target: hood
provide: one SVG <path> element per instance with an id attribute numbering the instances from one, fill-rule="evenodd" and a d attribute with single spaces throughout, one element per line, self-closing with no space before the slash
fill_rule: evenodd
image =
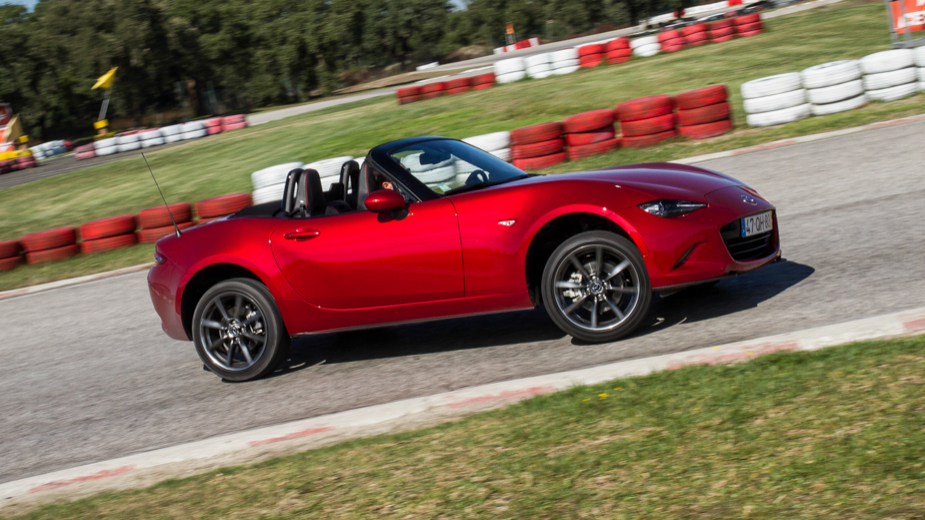
<path id="1" fill-rule="evenodd" d="M 742 182 L 714 171 L 693 166 L 670 163 L 645 163 L 570 174 L 563 177 L 617 184 L 655 197 L 702 201 L 707 193 L 732 186 L 745 186 Z"/>

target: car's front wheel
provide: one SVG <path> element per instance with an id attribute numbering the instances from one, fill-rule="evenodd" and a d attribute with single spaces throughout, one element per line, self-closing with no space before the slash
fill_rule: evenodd
<path id="1" fill-rule="evenodd" d="M 576 235 L 562 243 L 552 254 L 545 267 L 542 282 L 543 300 L 550 316 L 560 329 L 576 338 L 591 342 L 615 341 L 638 327 L 646 317 L 652 301 L 652 290 L 643 258 L 633 243 L 625 238 L 610 232 L 591 231 Z"/>
<path id="2" fill-rule="evenodd" d="M 262 377 L 274 371 L 288 354 L 290 339 L 272 295 L 262 284 L 249 279 L 237 278 L 218 283 L 207 291 L 200 300 L 194 312 L 192 328 L 195 347 L 204 365 L 218 376 L 231 381 L 246 381 Z"/>

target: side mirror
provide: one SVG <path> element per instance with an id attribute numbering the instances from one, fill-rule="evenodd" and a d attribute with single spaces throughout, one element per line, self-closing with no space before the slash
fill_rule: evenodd
<path id="1" fill-rule="evenodd" d="M 393 211 L 405 208 L 405 198 L 398 192 L 393 190 L 381 189 L 372 193 L 365 199 L 364 204 L 369 211 L 380 213 Z"/>

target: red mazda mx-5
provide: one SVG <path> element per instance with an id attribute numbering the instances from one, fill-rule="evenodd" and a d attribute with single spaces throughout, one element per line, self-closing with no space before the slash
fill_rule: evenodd
<path id="1" fill-rule="evenodd" d="M 759 268 L 780 258 L 775 208 L 751 188 L 730 177 L 701 168 L 662 162 L 559 175 L 530 175 L 480 149 L 454 139 L 418 136 L 381 145 L 370 151 L 361 168 L 353 161 L 343 164 L 340 181 L 324 192 L 317 171 L 297 169 L 289 172 L 280 202 L 262 204 L 159 241 L 148 278 L 151 297 L 169 337 L 193 341 L 200 358 L 213 373 L 232 381 L 250 380 L 271 373 L 286 356 L 291 336 L 320 332 L 532 308 L 543 303 L 552 319 L 565 333 L 590 342 L 613 341 L 629 333 L 645 319 L 654 291 L 668 292 Z"/>

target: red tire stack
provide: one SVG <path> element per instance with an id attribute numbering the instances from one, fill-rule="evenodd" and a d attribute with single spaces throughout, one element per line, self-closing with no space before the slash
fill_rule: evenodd
<path id="1" fill-rule="evenodd" d="M 446 82 L 436 82 L 421 86 L 422 99 L 433 99 L 444 95 L 447 88 Z"/>
<path id="2" fill-rule="evenodd" d="M 605 109 L 576 114 L 565 119 L 562 124 L 564 132 L 565 143 L 568 145 L 567 156 L 569 160 L 578 160 L 595 155 L 602 154 L 620 147 L 620 141 L 616 136 L 614 127 L 615 117 L 613 110 Z"/>
<path id="3" fill-rule="evenodd" d="M 137 216 L 137 222 L 141 229 L 138 233 L 139 243 L 154 243 L 159 239 L 175 232 L 170 216 L 172 214 L 178 226 L 182 230 L 194 225 L 191 221 L 192 216 L 190 205 L 186 203 L 169 204 L 170 214 L 165 206 L 159 206 L 141 211 Z"/>
<path id="4" fill-rule="evenodd" d="M 15 164 L 14 168 L 18 170 L 23 170 L 35 167 L 37 163 L 35 157 L 32 155 L 27 155 L 15 159 Z"/>
<path id="5" fill-rule="evenodd" d="M 471 77 L 472 90 L 480 90 L 489 88 L 494 86 L 496 79 L 494 73 L 487 73 Z"/>
<path id="6" fill-rule="evenodd" d="M 727 41 L 735 37 L 736 30 L 732 19 L 724 19 L 708 24 L 710 42 L 719 43 Z"/>
<path id="7" fill-rule="evenodd" d="M 207 130 L 207 135 L 213 135 L 222 132 L 222 124 L 223 118 L 219 117 L 214 117 L 202 121 L 204 125 Z"/>
<path id="8" fill-rule="evenodd" d="M 80 247 L 80 251 L 85 254 L 98 253 L 135 245 L 138 241 L 135 231 L 137 226 L 135 215 L 123 215 L 98 220 L 82 224 L 79 229 L 82 240 Z"/>
<path id="9" fill-rule="evenodd" d="M 622 38 L 618 38 L 607 43 L 605 47 L 606 53 L 606 59 L 609 64 L 618 64 L 628 61 L 632 55 L 632 51 L 629 44 L 629 40 Z"/>
<path id="10" fill-rule="evenodd" d="M 76 147 L 76 160 L 82 160 L 91 158 L 96 157 L 95 145 L 91 143 L 86 145 Z"/>
<path id="11" fill-rule="evenodd" d="M 21 255 L 22 249 L 20 242 L 16 241 L 4 241 L 0 243 L 0 272 L 4 272 L 13 269 L 22 263 L 23 259 Z"/>
<path id="12" fill-rule="evenodd" d="M 395 91 L 398 99 L 398 104 L 401 105 L 418 101 L 421 99 L 421 87 L 415 86 L 410 87 L 400 88 Z"/>
<path id="13" fill-rule="evenodd" d="M 14 160 L 4 160 L 0 162 L 0 174 L 5 174 L 13 171 L 13 166 Z"/>
<path id="14" fill-rule="evenodd" d="M 511 131 L 510 137 L 512 148 L 512 164 L 516 167 L 523 170 L 534 170 L 546 168 L 565 161 L 567 154 L 563 151 L 565 142 L 562 138 L 562 127 L 560 123 L 555 122 L 535 125 Z"/>
<path id="15" fill-rule="evenodd" d="M 207 199 L 196 203 L 195 208 L 199 223 L 203 223 L 236 213 L 242 209 L 252 205 L 252 198 L 250 193 L 238 193 Z"/>
<path id="16" fill-rule="evenodd" d="M 591 68 L 596 67 L 602 63 L 606 47 L 604 44 L 588 44 L 578 48 L 580 68 Z"/>
<path id="17" fill-rule="evenodd" d="M 683 28 L 681 31 L 687 46 L 698 46 L 707 43 L 710 34 L 707 31 L 707 25 L 703 23 L 699 23 Z"/>
<path id="18" fill-rule="evenodd" d="M 759 12 L 741 16 L 734 19 L 736 33 L 741 37 L 753 36 L 762 32 L 763 28 Z"/>
<path id="19" fill-rule="evenodd" d="M 620 104 L 616 108 L 617 116 L 621 123 L 621 128 L 623 137 L 622 142 L 623 146 L 633 148 L 645 148 L 676 136 L 675 125 L 674 103 L 671 97 L 666 95 L 655 95 L 628 101 Z"/>
<path id="20" fill-rule="evenodd" d="M 31 234 L 21 237 L 20 243 L 25 251 L 26 263 L 33 264 L 61 260 L 74 256 L 80 252 L 77 242 L 76 227 L 63 227 Z"/>
<path id="21" fill-rule="evenodd" d="M 677 116 L 680 134 L 692 139 L 703 139 L 720 135 L 729 132 L 732 128 L 731 113 L 730 106 L 727 100 L 728 94 L 725 85 L 715 85 L 676 95 L 675 100 L 678 109 Z"/>
<path id="22" fill-rule="evenodd" d="M 447 95 L 453 95 L 462 93 L 467 92 L 471 89 L 471 80 L 470 76 L 465 78 L 458 78 L 450 80 L 446 82 Z"/>
<path id="23" fill-rule="evenodd" d="M 225 132 L 233 130 L 245 128 L 247 125 L 246 116 L 242 114 L 237 115 L 222 117 L 222 122 L 221 131 Z"/>
<path id="24" fill-rule="evenodd" d="M 658 41 L 661 45 L 661 50 L 664 52 L 674 52 L 684 48 L 686 42 L 681 32 L 676 30 L 669 30 L 661 33 L 657 36 Z"/>

